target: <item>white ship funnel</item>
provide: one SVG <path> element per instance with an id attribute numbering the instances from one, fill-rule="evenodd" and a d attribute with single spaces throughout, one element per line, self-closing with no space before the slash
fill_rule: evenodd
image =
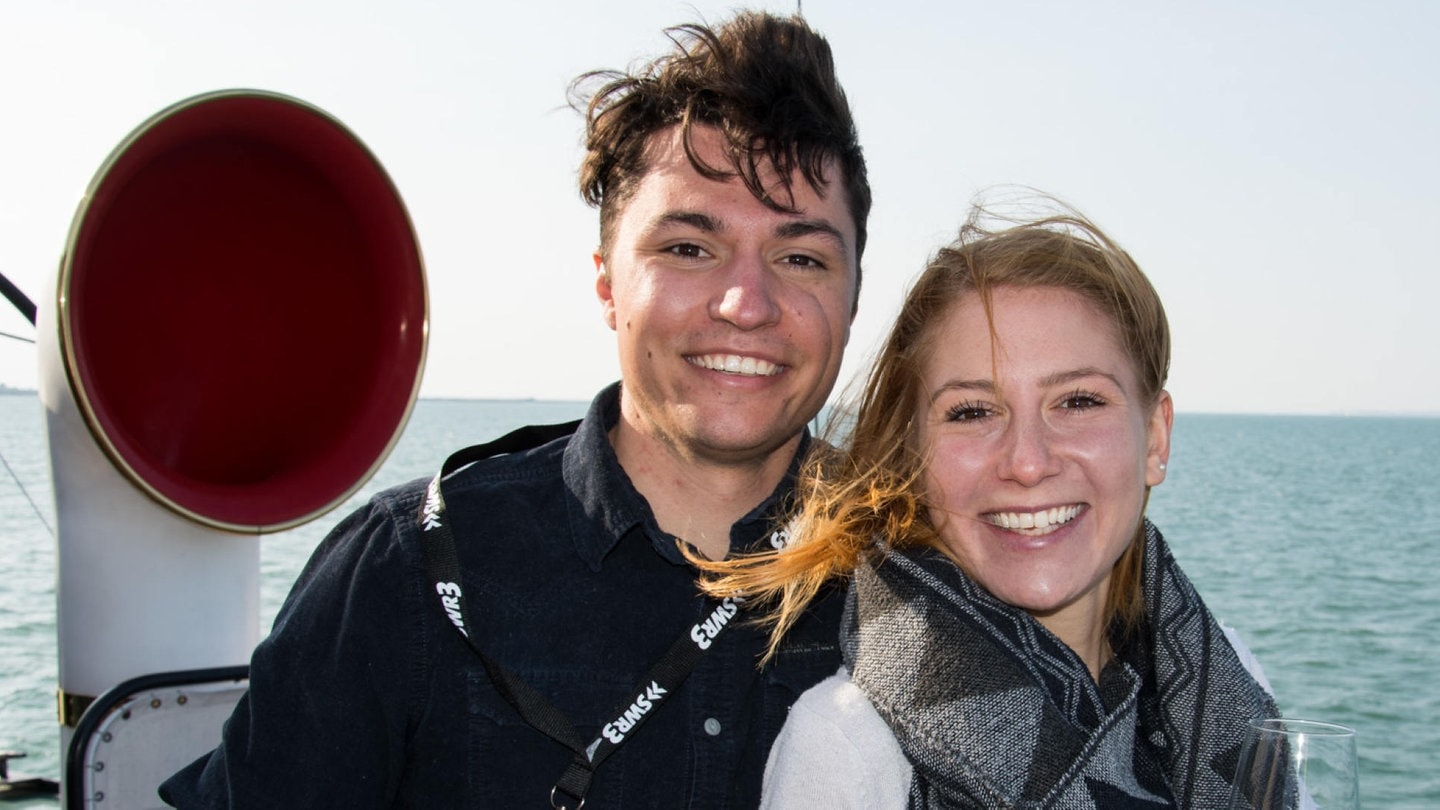
<path id="1" fill-rule="evenodd" d="M 258 535 L 310 521 L 341 503 L 376 471 L 399 437 L 418 391 L 426 346 L 428 310 L 421 254 L 405 207 L 382 166 L 352 133 L 324 112 L 290 97 L 249 90 L 211 93 L 181 102 L 148 120 L 123 142 L 99 170 L 75 217 L 53 293 L 38 300 L 41 398 L 47 413 L 57 514 L 59 667 L 63 721 L 72 726 L 86 701 L 123 681 L 148 673 L 245 664 L 258 638 Z"/>

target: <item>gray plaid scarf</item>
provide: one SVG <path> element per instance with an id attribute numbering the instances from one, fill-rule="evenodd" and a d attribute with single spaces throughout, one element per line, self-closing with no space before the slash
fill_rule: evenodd
<path id="1" fill-rule="evenodd" d="M 995 599 L 935 550 L 893 551 L 876 564 L 861 564 L 850 592 L 841 634 L 845 661 L 853 679 L 889 725 L 914 768 L 910 799 L 911 808 L 1214 808 L 1226 806 L 1243 729 L 1250 718 L 1277 715 L 1274 702 L 1246 670 L 1152 524 L 1145 522 L 1144 586 L 1148 620 L 1140 637 L 1116 647 L 1118 656 L 1095 683 L 1079 657 L 1025 612 Z"/>

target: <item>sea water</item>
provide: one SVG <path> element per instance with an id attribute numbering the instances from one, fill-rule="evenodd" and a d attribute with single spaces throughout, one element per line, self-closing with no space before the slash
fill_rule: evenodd
<path id="1" fill-rule="evenodd" d="M 1434 761 L 1440 750 L 1440 554 L 1440 419 L 1178 414 L 1167 481 L 1152 493 L 1149 513 L 1216 616 L 1238 630 L 1260 660 L 1286 715 L 1347 724 L 1358 730 L 1362 801 L 1369 808 L 1440 808 L 1440 781 Z M 10 766 L 13 775 L 58 777 L 60 759 L 55 711 L 56 669 L 53 520 L 42 416 L 34 395 L 0 395 L 0 501 L 0 749 L 28 752 Z M 349 504 L 312 524 L 262 540 L 262 628 L 268 628 L 306 557 L 340 515 L 384 487 L 433 474 L 448 453 L 523 424 L 564 421 L 584 414 L 584 402 L 421 400 L 390 460 Z M 53 799 L 10 804 L 14 807 L 55 807 Z"/>

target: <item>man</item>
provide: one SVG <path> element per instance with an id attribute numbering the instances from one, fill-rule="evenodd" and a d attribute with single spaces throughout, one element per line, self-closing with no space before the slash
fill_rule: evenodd
<path id="1" fill-rule="evenodd" d="M 869 198 L 864 162 L 827 44 L 800 20 L 744 12 L 715 30 L 692 25 L 672 30 L 677 50 L 633 74 L 590 74 L 577 83 L 601 82 L 587 106 L 587 154 L 581 173 L 582 194 L 601 209 L 596 288 L 606 322 L 617 332 L 622 382 L 601 392 L 574 433 L 530 448 L 513 443 L 425 488 L 423 481 L 386 492 L 341 524 L 318 549 L 252 660 L 250 691 L 228 723 L 221 746 L 165 783 L 161 796 L 180 807 L 537 807 L 660 808 L 754 807 L 769 746 L 798 693 L 837 670 L 838 599 L 828 599 L 797 625 L 772 662 L 757 670 L 764 632 L 736 618 L 736 605 L 701 599 L 678 542 L 711 559 L 784 538 L 778 527 L 810 439 L 805 430 L 834 385 L 855 307 Z"/>

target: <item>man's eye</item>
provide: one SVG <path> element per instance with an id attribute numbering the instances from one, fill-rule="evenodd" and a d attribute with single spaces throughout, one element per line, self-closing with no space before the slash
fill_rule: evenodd
<path id="1" fill-rule="evenodd" d="M 813 256 L 804 254 L 793 254 L 785 257 L 784 261 L 788 265 L 805 268 L 811 268 L 822 269 L 826 266 L 823 262 Z"/>
<path id="2" fill-rule="evenodd" d="M 675 255 L 687 258 L 702 258 L 707 255 L 705 250 L 701 247 L 692 243 L 681 243 L 667 247 L 667 251 Z"/>

